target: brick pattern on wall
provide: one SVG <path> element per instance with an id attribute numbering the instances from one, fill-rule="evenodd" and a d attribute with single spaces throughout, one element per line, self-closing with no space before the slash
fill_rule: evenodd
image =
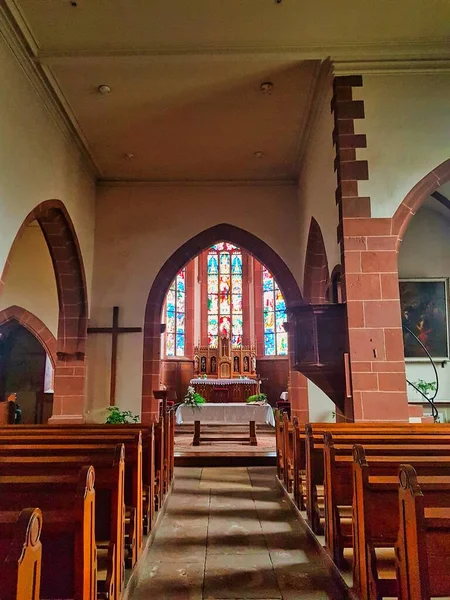
<path id="1" fill-rule="evenodd" d="M 335 120 L 335 127 L 333 135 L 336 151 L 335 167 L 337 175 L 336 199 L 339 209 L 338 241 L 341 245 L 341 253 L 344 272 L 343 291 L 347 306 L 351 377 L 353 396 L 353 416 L 355 420 L 408 420 L 408 412 L 398 284 L 398 272 L 396 247 L 397 239 L 391 230 L 391 219 L 371 218 L 370 198 L 358 196 L 358 182 L 369 178 L 369 171 L 367 161 L 356 160 L 356 148 L 365 148 L 367 144 L 366 135 L 355 134 L 354 120 L 364 118 L 364 102 L 353 100 L 353 88 L 362 86 L 362 76 L 335 77 L 332 107 Z"/>
<path id="2" fill-rule="evenodd" d="M 59 305 L 58 334 L 56 342 L 56 355 L 53 416 L 60 422 L 82 419 L 85 394 L 85 347 L 87 336 L 87 299 L 85 273 L 78 241 L 72 221 L 63 203 L 58 200 L 49 200 L 38 205 L 27 215 L 16 236 L 14 243 L 18 240 L 27 226 L 35 220 L 39 223 L 51 256 L 57 285 Z M 0 281 L 0 293 L 4 283 L 10 261 L 7 259 Z"/>
<path id="3" fill-rule="evenodd" d="M 266 265 L 276 278 L 284 295 L 287 306 L 301 304 L 302 298 L 297 282 L 283 260 L 264 242 L 252 234 L 240 228 L 227 224 L 220 224 L 199 233 L 176 250 L 159 271 L 152 285 L 147 302 L 144 325 L 143 382 L 141 422 L 150 422 L 156 418 L 157 412 L 157 404 L 153 397 L 153 390 L 159 389 L 160 384 L 161 313 L 166 292 L 177 272 L 193 258 L 217 242 L 225 240 L 248 251 L 260 261 Z"/>
<path id="4" fill-rule="evenodd" d="M 316 220 L 312 217 L 308 238 L 305 262 L 304 279 L 304 300 L 312 304 L 321 304 L 326 302 L 326 293 L 329 282 L 329 272 L 327 255 L 320 226 Z"/>

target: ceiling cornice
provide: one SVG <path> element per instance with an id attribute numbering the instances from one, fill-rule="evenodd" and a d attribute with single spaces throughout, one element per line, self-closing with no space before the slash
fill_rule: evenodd
<path id="1" fill-rule="evenodd" d="M 337 60 L 333 61 L 334 69 L 336 75 L 352 75 L 356 73 L 362 75 L 381 75 L 392 74 L 392 75 L 409 73 L 418 74 L 425 74 L 446 73 L 450 72 L 450 57 L 444 58 L 431 58 L 409 59 L 359 60 L 361 61 L 347 60 Z"/>
<path id="2" fill-rule="evenodd" d="M 450 40 L 440 39 L 438 40 L 414 40 L 407 42 L 400 41 L 396 42 L 356 44 L 334 44 L 282 45 L 254 44 L 235 46 L 219 45 L 221 44 L 163 47 L 151 47 L 139 49 L 123 49 L 102 51 L 74 50 L 62 51 L 50 48 L 36 52 L 36 60 L 43 64 L 47 64 L 86 60 L 87 61 L 107 59 L 121 60 L 158 60 L 162 58 L 180 60 L 184 58 L 191 61 L 195 59 L 221 59 L 225 57 L 242 57 L 259 59 L 263 56 L 288 60 L 322 60 L 328 57 L 333 61 L 344 65 L 377 63 L 389 65 L 391 63 L 411 63 L 424 61 L 438 65 L 441 61 L 450 60 Z"/>
<path id="3" fill-rule="evenodd" d="M 294 179 L 270 180 L 272 179 L 256 180 L 177 180 L 162 180 L 110 179 L 104 178 L 97 181 L 98 187 L 253 187 L 297 187 L 297 181 Z"/>
<path id="4" fill-rule="evenodd" d="M 32 55 L 33 51 L 4 2 L 0 2 L 0 36 L 4 39 L 28 80 L 36 92 L 58 128 L 70 145 L 75 155 L 91 177 L 97 178 L 100 173 L 89 152 L 86 141 L 76 126 L 76 121 L 67 104 L 62 102 L 54 88 L 56 82 L 50 82 L 48 75 L 40 65 L 34 61 Z"/>

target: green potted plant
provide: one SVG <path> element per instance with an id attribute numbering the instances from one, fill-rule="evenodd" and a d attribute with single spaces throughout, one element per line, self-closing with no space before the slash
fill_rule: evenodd
<path id="1" fill-rule="evenodd" d="M 111 406 L 106 409 L 110 412 L 105 422 L 107 424 L 120 424 L 135 423 L 139 422 L 139 416 L 135 415 L 129 410 L 122 411 L 119 407 L 115 406 Z"/>

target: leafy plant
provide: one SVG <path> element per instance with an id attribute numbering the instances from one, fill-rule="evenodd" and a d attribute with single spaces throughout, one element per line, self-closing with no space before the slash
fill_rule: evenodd
<path id="1" fill-rule="evenodd" d="M 248 397 L 247 399 L 247 403 L 262 402 L 267 402 L 267 395 L 264 393 L 258 393 L 260 394 L 255 394 Z"/>
<path id="2" fill-rule="evenodd" d="M 206 402 L 204 398 L 197 392 L 195 390 L 193 386 L 188 386 L 186 394 L 184 400 L 184 404 L 188 406 L 195 407 L 193 408 L 198 407 L 199 404 L 202 404 Z"/>
<path id="3" fill-rule="evenodd" d="M 428 382 L 424 380 L 420 379 L 418 381 L 412 382 L 414 386 L 420 390 L 426 397 L 429 397 L 429 392 L 433 392 L 436 390 L 437 384 L 435 381 L 431 382 Z"/>
<path id="4" fill-rule="evenodd" d="M 110 412 L 105 422 L 107 424 L 120 424 L 135 423 L 139 422 L 139 416 L 135 415 L 129 410 L 122 411 L 119 407 L 115 406 L 111 406 L 106 409 Z"/>

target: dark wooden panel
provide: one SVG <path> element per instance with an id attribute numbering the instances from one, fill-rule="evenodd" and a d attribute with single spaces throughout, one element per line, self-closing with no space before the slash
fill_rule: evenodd
<path id="1" fill-rule="evenodd" d="M 190 381 L 194 376 L 194 371 L 193 360 L 183 359 L 162 360 L 162 381 L 168 390 L 172 390 L 176 392 L 178 401 L 184 400 L 183 399 Z"/>
<path id="2" fill-rule="evenodd" d="M 257 371 L 262 381 L 261 388 L 261 392 L 267 393 L 268 401 L 272 406 L 276 406 L 277 399 L 279 400 L 281 392 L 287 391 L 288 383 L 288 377 L 289 371 L 288 358 L 281 358 L 262 358 L 257 360 Z"/>

